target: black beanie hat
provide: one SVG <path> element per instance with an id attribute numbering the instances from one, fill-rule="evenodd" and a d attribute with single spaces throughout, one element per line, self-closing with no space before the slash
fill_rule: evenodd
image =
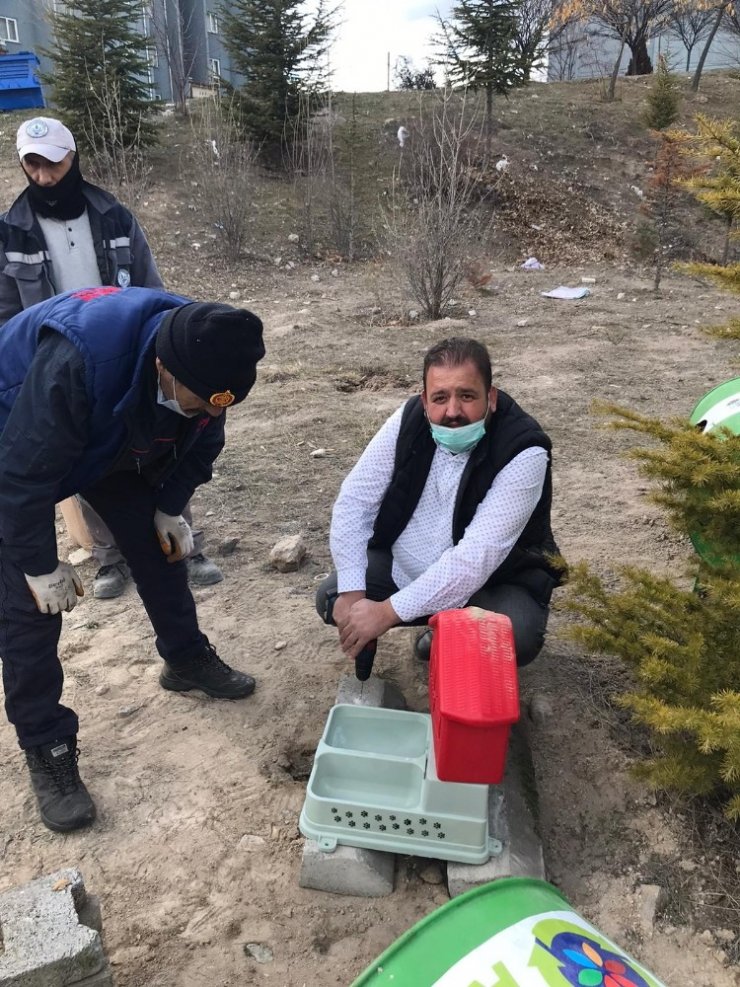
<path id="1" fill-rule="evenodd" d="M 244 400 L 256 380 L 256 364 L 265 354 L 262 338 L 263 327 L 260 319 L 251 312 L 220 303 L 201 303 L 195 302 L 176 308 L 167 314 L 160 325 L 156 339 L 156 354 L 166 369 L 181 383 L 199 397 L 218 407 L 224 407 Z"/>

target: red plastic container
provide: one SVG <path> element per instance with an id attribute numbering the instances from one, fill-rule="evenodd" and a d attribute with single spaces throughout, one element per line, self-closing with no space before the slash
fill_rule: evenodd
<path id="1" fill-rule="evenodd" d="M 499 784 L 503 778 L 510 725 L 519 719 L 518 680 L 512 627 L 508 617 L 473 607 L 444 611 L 431 617 L 430 624 L 434 631 L 430 659 L 430 701 L 437 774 L 442 781 L 488 784 Z"/>

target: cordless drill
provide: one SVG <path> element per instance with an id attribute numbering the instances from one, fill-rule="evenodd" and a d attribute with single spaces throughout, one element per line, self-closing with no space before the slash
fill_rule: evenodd
<path id="1" fill-rule="evenodd" d="M 364 682 L 369 678 L 372 672 L 374 660 L 377 648 L 377 640 L 372 640 L 366 644 L 362 650 L 355 656 L 355 675 L 358 680 Z M 325 610 L 323 617 L 325 623 L 329 624 L 333 623 L 333 610 L 338 594 L 327 594 Z"/>

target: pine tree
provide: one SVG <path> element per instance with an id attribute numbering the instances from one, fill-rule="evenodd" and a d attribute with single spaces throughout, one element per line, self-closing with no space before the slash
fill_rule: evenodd
<path id="1" fill-rule="evenodd" d="M 517 15 L 521 0 L 460 0 L 452 9 L 450 20 L 439 19 L 443 34 L 438 43 L 443 46 L 449 77 L 453 84 L 465 86 L 473 90 L 484 90 L 486 99 L 485 120 L 487 134 L 491 133 L 494 95 L 503 94 L 527 81 L 527 69 L 517 53 L 514 42 L 517 30 Z"/>
<path id="2" fill-rule="evenodd" d="M 694 135 L 683 134 L 695 157 L 709 163 L 684 183 L 698 200 L 724 221 L 725 235 L 721 264 L 694 263 L 682 265 L 682 269 L 691 274 L 707 276 L 729 291 L 740 294 L 740 263 L 729 263 L 730 241 L 740 238 L 740 127 L 732 122 L 713 119 L 699 115 L 696 119 L 698 132 Z M 740 338 L 740 319 L 734 319 L 727 325 L 708 328 L 711 334 L 726 338 Z"/>
<path id="3" fill-rule="evenodd" d="M 619 656 L 634 672 L 635 688 L 620 700 L 653 734 L 659 753 L 638 765 L 638 773 L 656 787 L 696 794 L 722 793 L 729 818 L 740 819 L 740 561 L 740 437 L 723 428 L 704 433 L 685 423 L 666 424 L 611 406 L 603 410 L 618 415 L 615 427 L 631 429 L 657 440 L 658 447 L 632 450 L 644 473 L 661 484 L 653 499 L 666 508 L 672 525 L 704 547 L 703 558 L 696 557 L 689 568 L 697 580 L 694 590 L 681 588 L 672 581 L 632 567 L 623 571 L 623 588 L 612 592 L 583 564 L 570 572 L 571 593 L 565 607 L 584 620 L 571 634 L 589 648 Z"/>
<path id="4" fill-rule="evenodd" d="M 680 99 L 680 93 L 677 79 L 669 70 L 666 55 L 660 55 L 652 86 L 647 97 L 647 106 L 644 117 L 646 125 L 651 129 L 660 131 L 671 125 L 679 117 Z"/>
<path id="5" fill-rule="evenodd" d="M 681 183 L 691 176 L 691 166 L 685 154 L 685 140 L 680 133 L 655 132 L 655 137 L 659 141 L 653 171 L 646 192 L 646 196 L 641 211 L 650 217 L 655 235 L 655 245 L 653 253 L 655 271 L 654 290 L 658 291 L 663 272 L 673 250 L 673 243 L 678 233 L 677 206 L 683 194 Z"/>
<path id="6" fill-rule="evenodd" d="M 433 63 L 428 62 L 425 68 L 421 69 L 417 68 L 408 56 L 400 56 L 396 61 L 394 69 L 394 80 L 398 89 L 402 91 L 427 90 L 432 90 L 436 88 L 436 83 Z"/>
<path id="7" fill-rule="evenodd" d="M 311 15 L 305 9 L 304 0 L 232 0 L 228 7 L 221 8 L 225 44 L 232 57 L 233 65 L 245 79 L 239 93 L 244 123 L 248 136 L 261 146 L 265 155 L 276 160 L 288 141 L 292 121 L 298 113 L 301 93 L 315 93 L 326 86 L 328 72 L 326 60 L 335 24 L 335 12 L 327 9 L 325 0 L 320 0 Z"/>
<path id="8" fill-rule="evenodd" d="M 147 84 L 146 39 L 137 29 L 142 13 L 141 0 L 68 0 L 58 12 L 50 15 L 55 44 L 46 53 L 54 65 L 54 71 L 44 80 L 51 86 L 54 102 L 79 143 L 94 153 L 116 149 L 124 150 L 150 145 L 156 141 L 156 130 L 147 117 L 151 110 Z"/>
<path id="9" fill-rule="evenodd" d="M 373 226 L 374 212 L 377 202 L 377 176 L 379 168 L 377 133 L 358 107 L 356 94 L 352 93 L 349 106 L 344 108 L 345 124 L 335 127 L 331 142 L 329 217 L 330 216 L 333 247 L 350 262 L 370 253 L 374 242 Z"/>

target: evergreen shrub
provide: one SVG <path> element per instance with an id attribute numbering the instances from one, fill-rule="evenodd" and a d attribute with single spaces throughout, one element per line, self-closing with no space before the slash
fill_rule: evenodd
<path id="1" fill-rule="evenodd" d="M 717 550 L 711 566 L 696 555 L 689 564 L 688 580 L 679 581 L 635 568 L 623 569 L 621 587 L 613 592 L 584 564 L 571 568 L 569 595 L 564 607 L 581 618 L 569 634 L 591 649 L 619 656 L 632 670 L 635 686 L 619 700 L 652 734 L 657 752 L 637 765 L 637 773 L 655 787 L 694 794 L 720 793 L 729 818 L 740 821 L 740 437 L 718 428 L 706 434 L 683 422 L 665 424 L 610 405 L 602 410 L 617 416 L 612 426 L 632 430 L 657 440 L 657 446 L 632 450 L 644 474 L 659 482 L 652 498 L 666 509 L 671 524 L 680 532 Z"/>

